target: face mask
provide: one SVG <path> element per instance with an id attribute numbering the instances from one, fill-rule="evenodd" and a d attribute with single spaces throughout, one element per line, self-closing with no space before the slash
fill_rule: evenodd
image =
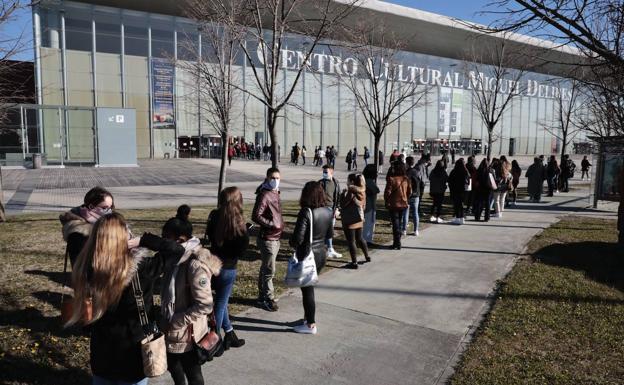
<path id="1" fill-rule="evenodd" d="M 323 172 L 323 178 L 324 180 L 328 180 L 329 178 L 329 174 L 327 172 Z"/>
<path id="2" fill-rule="evenodd" d="M 112 213 L 112 209 L 110 208 L 106 208 L 96 207 L 91 210 L 94 214 L 95 214 L 99 216 L 104 216 Z"/>
<path id="3" fill-rule="evenodd" d="M 277 190 L 279 187 L 280 180 L 275 179 L 271 179 L 269 182 L 269 186 L 270 186 L 272 190 Z"/>

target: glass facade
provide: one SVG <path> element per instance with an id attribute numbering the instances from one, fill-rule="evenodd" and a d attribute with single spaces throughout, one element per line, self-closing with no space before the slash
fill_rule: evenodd
<path id="1" fill-rule="evenodd" d="M 216 134 L 207 121 L 193 75 L 184 63 L 196 60 L 206 42 L 202 42 L 198 29 L 189 19 L 90 5 L 77 2 L 42 2 L 33 10 L 39 14 L 41 38 L 39 43 L 41 83 L 40 93 L 43 105 L 97 107 L 121 107 L 137 109 L 137 156 L 161 158 L 166 153 L 174 153 L 179 137 L 196 137 Z M 458 84 L 458 70 L 467 66 L 460 61 L 412 52 L 404 52 L 400 55 L 406 64 L 406 73 L 420 73 L 418 80 L 431 86 L 418 107 L 410 108 L 412 101 L 406 101 L 395 114 L 404 114 L 388 127 L 382 139 L 381 148 L 385 153 L 417 143 L 428 142 L 430 152 L 450 142 L 487 141 L 487 133 L 476 109 L 470 88 Z M 353 146 L 362 154 L 364 146 L 371 148 L 374 141 L 362 114 L 349 91 L 340 84 L 335 74 L 338 69 L 330 57 L 323 68 L 308 71 L 302 76 L 289 104 L 280 116 L 277 132 L 282 155 L 296 142 L 307 147 L 310 155 L 316 145 L 335 145 L 341 157 Z M 553 124 L 555 117 L 555 101 L 541 85 L 528 95 L 516 97 L 504 113 L 496 129 L 493 153 L 549 154 L 558 150 L 559 142 L 542 127 Z M 265 107 L 260 101 L 240 93 L 233 115 L 233 137 L 243 137 L 248 141 L 268 141 Z M 172 124 L 155 124 L 152 63 L 158 59 L 169 60 L 173 68 L 174 111 Z M 93 137 L 86 128 L 93 124 L 85 114 L 77 114 L 66 117 L 72 135 L 68 151 L 80 157 L 91 158 Z M 248 62 L 236 68 L 243 89 L 254 90 L 258 86 Z M 295 73 L 284 67 L 280 87 L 283 92 L 293 81 Z M 527 77 L 537 84 L 546 84 L 552 77 L 530 72 Z M 299 47 L 303 44 L 294 38 L 290 47 Z M 50 120 L 58 121 L 58 117 L 51 115 Z"/>

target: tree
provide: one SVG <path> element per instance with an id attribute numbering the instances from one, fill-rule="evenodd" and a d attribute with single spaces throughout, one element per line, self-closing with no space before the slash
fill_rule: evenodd
<path id="1" fill-rule="evenodd" d="M 272 165 L 277 168 L 278 154 L 278 139 L 276 129 L 277 120 L 290 100 L 304 71 L 310 66 L 313 59 L 322 63 L 327 55 L 314 52 L 320 42 L 328 38 L 340 27 L 341 23 L 358 5 L 361 0 L 346 0 L 338 2 L 333 0 L 248 0 L 241 12 L 239 21 L 246 33 L 246 39 L 240 41 L 240 46 L 247 63 L 251 69 L 253 82 L 256 83 L 256 90 L 240 89 L 264 105 L 266 109 L 266 125 L 271 142 Z M 295 52 L 292 46 L 287 49 L 287 43 L 294 41 L 295 36 L 304 42 Z M 284 76 L 286 72 L 290 73 L 288 77 Z"/>
<path id="2" fill-rule="evenodd" d="M 522 53 L 511 49 L 504 38 L 492 43 L 485 51 L 482 47 L 476 47 L 479 42 L 478 38 L 474 43 L 466 59 L 466 75 L 468 79 L 468 87 L 471 91 L 474 106 L 487 130 L 488 137 L 487 144 L 487 158 L 491 159 L 492 143 L 499 139 L 495 130 L 501 118 L 513 99 L 523 94 L 526 87 L 520 84 L 527 68 L 512 68 L 521 62 L 518 59 Z"/>
<path id="3" fill-rule="evenodd" d="M 182 62 L 181 67 L 193 74 L 193 82 L 199 94 L 199 106 L 201 115 L 220 136 L 222 144 L 219 179 L 218 192 L 223 189 L 226 179 L 227 158 L 231 128 L 232 117 L 234 106 L 241 96 L 235 85 L 240 82 L 240 70 L 236 70 L 235 66 L 241 59 L 240 41 L 243 37 L 241 29 L 236 26 L 236 19 L 241 11 L 243 2 L 235 0 L 225 2 L 218 0 L 191 0 L 187 8 L 188 15 L 197 22 L 202 38 L 201 56 L 195 61 Z M 189 50 L 193 51 L 193 43 L 189 41 Z"/>
<path id="4" fill-rule="evenodd" d="M 344 48 L 352 60 L 349 70 L 338 73 L 338 81 L 352 93 L 356 109 L 360 111 L 374 139 L 374 164 L 379 166 L 379 149 L 382 137 L 387 127 L 396 122 L 403 116 L 421 104 L 429 88 L 421 82 L 420 74 L 416 71 L 410 71 L 403 65 L 401 55 L 404 42 L 398 39 L 382 25 L 367 28 L 363 23 L 359 23 L 354 27 L 350 28 L 348 42 Z"/>
<path id="5" fill-rule="evenodd" d="M 579 104 L 582 96 L 581 85 L 578 81 L 571 80 L 568 85 L 563 82 L 558 82 L 556 89 L 561 90 L 556 96 L 554 100 L 555 110 L 555 119 L 552 123 L 546 122 L 542 123 L 543 129 L 561 141 L 560 156 L 560 164 L 563 164 L 564 157 L 568 146 L 580 132 L 583 126 L 578 119 L 580 116 L 580 108 Z"/>

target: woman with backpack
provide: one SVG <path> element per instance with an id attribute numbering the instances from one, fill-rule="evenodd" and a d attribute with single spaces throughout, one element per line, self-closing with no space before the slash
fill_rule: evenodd
<path id="1" fill-rule="evenodd" d="M 243 198 L 240 190 L 234 186 L 223 189 L 220 193 L 218 199 L 218 207 L 209 214 L 206 233 L 210 243 L 210 251 L 222 261 L 222 268 L 220 273 L 214 280 L 215 299 L 214 300 L 216 328 L 218 334 L 222 329 L 225 334 L 223 342 L 225 351 L 232 347 L 237 348 L 245 345 L 245 339 L 239 339 L 235 333 L 229 317 L 228 306 L 230 296 L 236 279 L 238 259 L 244 256 L 249 246 L 249 235 L 243 212 Z"/>
<path id="2" fill-rule="evenodd" d="M 343 229 L 349 248 L 351 259 L 351 263 L 347 264 L 347 268 L 354 269 L 358 269 L 356 243 L 364 254 L 366 263 L 371 261 L 369 256 L 367 244 L 363 237 L 364 217 L 364 207 L 366 203 L 366 197 L 365 192 L 366 190 L 364 178 L 361 174 L 349 174 L 347 181 L 347 188 L 340 194 L 340 202 L 341 218 Z"/>
<path id="3" fill-rule="evenodd" d="M 162 230 L 163 238 L 173 241 L 184 248 L 184 253 L 177 263 L 166 264 L 161 289 L 161 309 L 164 326 L 168 368 L 175 385 L 185 385 L 187 380 L 189 385 L 205 385 L 201 370 L 201 365 L 197 360 L 194 343 L 199 341 L 210 332 L 208 325 L 208 317 L 213 311 L 213 299 L 211 287 L 211 279 L 219 274 L 223 263 L 215 256 L 201 246 L 200 240 L 192 235 L 193 228 L 191 223 L 179 218 L 171 218 L 165 224 Z"/>
<path id="4" fill-rule="evenodd" d="M 391 217 L 393 234 L 393 243 L 392 248 L 396 250 L 401 250 L 401 242 L 402 228 L 401 223 L 404 217 L 404 212 L 409 208 L 409 199 L 412 193 L 412 188 L 411 183 L 406 174 L 405 165 L 399 161 L 395 161 L 391 163 L 385 186 L 384 197 L 385 205 L 389 212 Z"/>
<path id="5" fill-rule="evenodd" d="M 317 273 L 320 273 L 326 262 L 327 251 L 326 240 L 333 238 L 333 213 L 326 209 L 325 193 L 320 183 L 314 181 L 304 184 L 299 202 L 301 208 L 298 214 L 294 230 L 289 241 L 290 246 L 295 249 L 295 254 L 300 261 L 313 252 Z M 301 287 L 305 318 L 302 323 L 293 328 L 294 332 L 305 334 L 317 334 L 317 329 L 315 318 L 315 303 L 314 286 Z"/>
<path id="6" fill-rule="evenodd" d="M 447 185 L 448 175 L 445 169 L 444 163 L 442 160 L 438 160 L 434 168 L 429 175 L 430 194 L 433 200 L 431 211 L 431 215 L 430 222 L 435 223 L 445 223 L 441 216 L 442 206 Z"/>
<path id="7" fill-rule="evenodd" d="M 454 217 L 451 223 L 459 225 L 464 224 L 464 209 L 463 204 L 465 192 L 467 187 L 470 183 L 470 176 L 462 157 L 455 162 L 453 170 L 451 170 L 448 180 L 448 185 L 453 206 L 454 212 Z"/>
<path id="8" fill-rule="evenodd" d="M 138 307 L 132 282 L 137 278 L 142 294 L 143 306 L 151 324 L 155 324 L 155 318 L 152 311 L 155 280 L 162 274 L 166 264 L 175 265 L 184 253 L 184 248 L 179 244 L 148 233 L 139 238 L 130 239 L 126 221 L 120 213 L 108 213 L 103 215 L 95 222 L 84 247 L 76 259 L 72 274 L 72 286 L 74 290 L 72 315 L 66 326 L 72 325 L 80 322 L 87 325 L 90 336 L 90 363 L 94 385 L 107 385 L 120 383 L 145 385 L 148 381 L 144 373 L 140 342 L 145 338 L 145 331 L 139 316 Z M 140 246 L 159 252 L 153 257 L 149 257 L 145 249 L 132 249 Z"/>

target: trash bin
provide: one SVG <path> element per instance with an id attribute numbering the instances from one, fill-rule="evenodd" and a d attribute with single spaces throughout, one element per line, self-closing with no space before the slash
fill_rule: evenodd
<path id="1" fill-rule="evenodd" d="M 33 153 L 32 156 L 33 165 L 33 169 L 41 169 L 42 167 L 42 154 L 40 153 Z"/>

